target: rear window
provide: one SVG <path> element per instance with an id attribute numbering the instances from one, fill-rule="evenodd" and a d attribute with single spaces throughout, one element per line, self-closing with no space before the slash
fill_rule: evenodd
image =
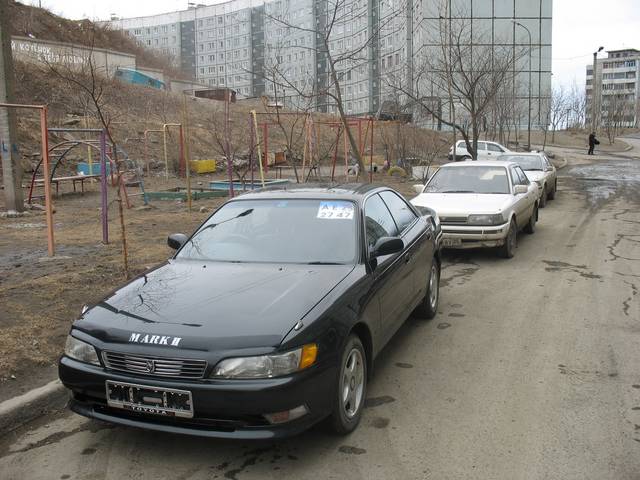
<path id="1" fill-rule="evenodd" d="M 460 166 L 442 167 L 434 174 L 425 187 L 424 193 L 500 194 L 506 194 L 510 193 L 510 187 L 506 169 L 503 167 L 466 165 Z"/>

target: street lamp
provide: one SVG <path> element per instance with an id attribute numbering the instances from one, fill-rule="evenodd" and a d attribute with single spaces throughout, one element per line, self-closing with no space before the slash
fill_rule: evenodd
<path id="1" fill-rule="evenodd" d="M 601 45 L 598 50 L 593 53 L 593 65 L 592 88 L 592 132 L 596 132 L 597 126 L 597 63 L 597 54 L 605 48 Z"/>
<path id="2" fill-rule="evenodd" d="M 528 34 L 529 40 L 529 63 L 528 98 L 528 134 L 527 149 L 530 150 L 531 148 L 531 120 L 532 98 L 532 38 L 530 30 L 524 25 L 512 19 L 512 23 L 525 29 Z"/>

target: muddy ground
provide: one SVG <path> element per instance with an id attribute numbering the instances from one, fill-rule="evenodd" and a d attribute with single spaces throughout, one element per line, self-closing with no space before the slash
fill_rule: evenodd
<path id="1" fill-rule="evenodd" d="M 72 322 L 79 314 L 83 304 L 97 301 L 114 288 L 125 282 L 121 238 L 117 205 L 113 203 L 114 191 L 110 187 L 109 229 L 111 243 L 103 245 L 100 218 L 100 192 L 98 184 L 87 185 L 85 194 L 72 193 L 71 185 L 61 184 L 61 195 L 54 199 L 56 211 L 54 215 L 56 256 L 52 258 L 47 257 L 46 222 L 43 212 L 33 210 L 25 217 L 0 219 L 0 401 L 46 383 L 55 377 L 57 360 Z M 130 273 L 136 275 L 168 258 L 172 252 L 166 245 L 166 237 L 173 232 L 192 232 L 226 198 L 194 201 L 191 213 L 185 203 L 173 201 L 152 201 L 150 209 L 144 209 L 141 198 L 133 197 L 134 207 L 125 211 Z M 157 177 L 146 180 L 147 191 L 152 191 L 185 185 L 181 179 Z M 406 195 L 412 195 L 412 183 L 377 173 L 375 182 L 389 184 Z M 194 178 L 193 185 L 206 184 L 211 176 L 202 176 Z"/>

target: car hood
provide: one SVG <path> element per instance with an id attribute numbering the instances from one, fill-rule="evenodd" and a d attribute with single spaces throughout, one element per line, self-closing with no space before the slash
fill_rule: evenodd
<path id="1" fill-rule="evenodd" d="M 411 200 L 412 204 L 431 208 L 437 212 L 438 216 L 478 214 L 491 214 L 502 213 L 513 201 L 513 195 L 509 194 L 457 194 L 449 193 L 445 194 L 437 193 L 423 193 Z"/>
<path id="2" fill-rule="evenodd" d="M 133 343 L 155 344 L 143 340 L 156 336 L 155 345 L 170 345 L 175 337 L 180 338 L 178 345 L 181 349 L 209 350 L 277 346 L 296 323 L 353 270 L 353 265 L 244 264 L 179 260 L 172 260 L 157 268 L 141 275 L 94 306 L 74 323 L 74 327 L 103 342 L 118 343 L 131 343 L 132 334 L 141 334 Z"/>
<path id="3" fill-rule="evenodd" d="M 530 182 L 531 181 L 535 181 L 542 180 L 545 176 L 545 175 L 543 171 L 535 170 L 524 170 L 525 175 L 526 175 Z"/>

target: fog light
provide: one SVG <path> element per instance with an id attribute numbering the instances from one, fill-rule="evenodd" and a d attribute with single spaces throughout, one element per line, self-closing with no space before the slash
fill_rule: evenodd
<path id="1" fill-rule="evenodd" d="M 302 405 L 293 409 L 285 411 L 267 414 L 264 414 L 264 417 L 272 424 L 279 424 L 287 422 L 292 421 L 301 417 L 308 413 L 307 406 Z"/>

